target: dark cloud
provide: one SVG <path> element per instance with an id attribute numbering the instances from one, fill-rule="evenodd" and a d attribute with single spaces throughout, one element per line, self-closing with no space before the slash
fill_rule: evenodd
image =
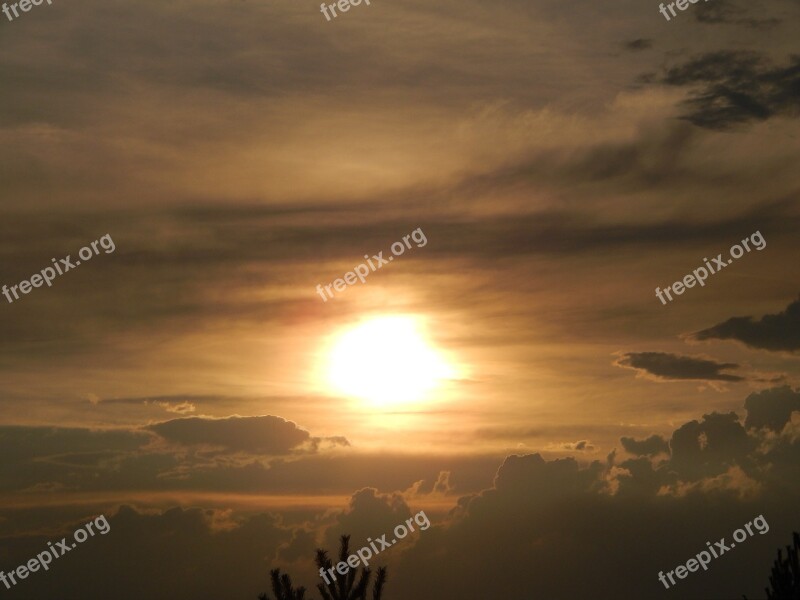
<path id="1" fill-rule="evenodd" d="M 668 442 L 662 437 L 658 435 L 653 435 L 648 438 L 643 440 L 638 440 L 628 437 L 622 437 L 620 440 L 625 450 L 630 453 L 639 456 L 654 456 L 661 453 L 669 454 L 670 450 Z"/>
<path id="2" fill-rule="evenodd" d="M 156 433 L 168 441 L 184 445 L 201 445 L 220 446 L 226 449 L 256 453 L 262 452 L 270 454 L 286 454 L 304 443 L 311 441 L 311 435 L 306 431 L 301 429 L 294 423 L 276 416 L 260 416 L 256 417 L 231 417 L 223 419 L 193 418 L 177 419 L 149 426 L 147 429 Z"/>
<path id="3" fill-rule="evenodd" d="M 397 524 L 402 523 L 412 514 L 405 499 L 400 493 L 384 494 L 373 488 L 365 488 L 353 494 L 347 508 L 335 517 L 335 523 L 326 529 L 325 540 L 325 546 L 329 548 L 337 547 L 339 537 L 344 534 L 351 534 L 354 540 L 365 540 L 369 537 L 375 539 L 384 533 L 390 533 Z"/>
<path id="4" fill-rule="evenodd" d="M 145 432 L 128 430 L 96 431 L 84 428 L 1 426 L 0 431 L 0 453 L 7 458 L 0 462 L 0 489 L 7 491 L 31 488 L 39 484 L 58 485 L 71 488 L 79 484 L 83 477 L 68 474 L 70 466 L 77 467 L 76 472 L 92 476 L 95 472 L 87 473 L 83 467 L 89 466 L 96 467 L 112 458 L 134 454 L 153 440 L 153 436 Z"/>
<path id="5" fill-rule="evenodd" d="M 279 547 L 291 539 L 292 529 L 281 524 L 277 516 L 265 514 L 233 519 L 229 511 L 173 508 L 164 512 L 144 511 L 128 506 L 104 512 L 111 529 L 105 534 L 92 536 L 65 555 L 53 561 L 49 571 L 40 570 L 17 584 L 12 592 L 26 598 L 63 597 L 66 584 L 69 588 L 69 596 L 76 598 L 102 598 L 113 588 L 115 597 L 131 600 L 144 597 L 156 599 L 179 598 L 254 598 L 267 587 L 269 565 L 276 555 Z M 63 535 L 72 540 L 72 533 L 97 514 L 87 516 L 48 534 L 38 533 L 4 539 L 3 567 L 6 571 L 46 550 L 48 541 L 57 542 Z"/>
<path id="6" fill-rule="evenodd" d="M 691 59 L 680 65 L 669 68 L 660 81 L 668 85 L 692 88 L 691 97 L 683 103 L 686 111 L 683 118 L 701 127 L 720 130 L 751 121 L 762 121 L 779 114 L 784 115 L 793 114 L 800 105 L 800 55 L 792 55 L 786 66 L 775 66 L 767 58 L 755 52 L 743 51 L 721 51 L 704 54 Z"/>
<path id="7" fill-rule="evenodd" d="M 747 436 L 729 415 L 707 415 L 699 429 L 710 438 L 704 451 L 714 455 L 712 460 L 698 449 L 688 452 L 682 433 L 700 434 L 686 429 L 675 439 L 682 455 L 675 464 L 668 460 L 655 468 L 649 459 L 640 458 L 615 465 L 613 456 L 607 464 L 596 462 L 582 466 L 570 459 L 547 462 L 539 455 L 509 456 L 499 470 L 493 488 L 463 499 L 443 526 L 422 534 L 413 550 L 402 558 L 394 579 L 402 597 L 436 597 L 427 590 L 447 590 L 450 597 L 588 597 L 604 600 L 645 597 L 649 599 L 670 598 L 676 590 L 665 590 L 656 577 L 659 571 L 671 569 L 704 548 L 706 539 L 729 538 L 733 530 L 763 513 L 769 524 L 771 536 L 756 534 L 727 558 L 702 576 L 679 582 L 681 599 L 731 598 L 759 592 L 766 577 L 776 534 L 785 535 L 795 523 L 799 487 L 794 482 L 783 496 L 747 495 L 751 482 L 738 468 Z M 687 487 L 682 472 L 716 472 L 721 464 L 725 469 L 717 477 L 703 476 L 697 486 Z M 609 579 L 603 575 L 617 568 L 622 555 L 628 563 L 627 576 Z M 574 578 L 569 564 L 593 564 L 584 577 Z M 458 572 L 441 568 L 441 564 L 458 564 Z M 649 543 L 658 539 L 657 549 Z M 690 470 L 686 462 L 696 461 Z M 760 571 L 753 564 L 763 565 Z"/>
<path id="8" fill-rule="evenodd" d="M 745 406 L 747 413 L 745 428 L 767 428 L 779 433 L 791 419 L 792 413 L 800 410 L 800 390 L 793 390 L 788 386 L 778 387 L 750 394 L 745 401 Z"/>
<path id="9" fill-rule="evenodd" d="M 726 24 L 741 25 L 748 28 L 760 30 L 766 29 L 778 25 L 781 21 L 775 18 L 765 19 L 758 19 L 745 16 L 748 12 L 730 0 L 714 0 L 711 2 L 702 2 L 693 7 L 693 15 L 698 22 L 711 25 L 716 24 Z"/>
<path id="10" fill-rule="evenodd" d="M 740 366 L 733 363 L 719 363 L 707 359 L 657 352 L 643 352 L 639 353 L 626 353 L 613 363 L 617 366 L 633 369 L 662 380 L 695 380 L 735 382 L 744 380 L 744 377 L 722 373 L 723 370 L 736 369 Z"/>
<path id="11" fill-rule="evenodd" d="M 755 443 L 740 423 L 736 414 L 732 412 L 727 414 L 714 413 L 703 416 L 702 421 L 692 421 L 685 424 L 674 432 L 670 441 L 671 457 L 669 464 L 683 480 L 694 480 L 706 477 L 715 477 L 725 472 L 731 467 L 736 466 L 749 468 L 751 464 L 749 454 L 755 449 Z"/>
<path id="12" fill-rule="evenodd" d="M 638 38 L 624 43 L 624 47 L 628 50 L 633 51 L 639 51 L 646 50 L 652 48 L 653 44 L 651 39 Z"/>
<path id="13" fill-rule="evenodd" d="M 800 350 L 800 298 L 789 304 L 785 311 L 775 314 L 767 314 L 757 320 L 752 316 L 738 317 L 733 317 L 712 327 L 693 333 L 689 337 L 695 340 L 702 341 L 711 339 L 732 340 L 740 341 L 750 347 L 774 351 L 787 351 L 791 352 Z"/>

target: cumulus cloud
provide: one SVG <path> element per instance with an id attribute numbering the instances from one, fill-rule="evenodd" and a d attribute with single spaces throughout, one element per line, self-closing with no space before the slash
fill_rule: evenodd
<path id="1" fill-rule="evenodd" d="M 723 322 L 690 335 L 690 339 L 704 341 L 712 339 L 729 340 L 735 340 L 743 343 L 749 347 L 774 351 L 787 351 L 792 352 L 800 350 L 800 298 L 793 302 L 782 312 L 775 314 L 767 314 L 756 320 L 753 316 L 733 317 Z"/>
<path id="2" fill-rule="evenodd" d="M 369 537 L 376 539 L 385 533 L 389 534 L 386 539 L 392 540 L 391 532 L 396 525 L 405 521 L 411 515 L 411 511 L 403 495 L 399 493 L 380 493 L 377 489 L 369 487 L 358 491 L 352 495 L 348 508 L 335 516 L 335 522 L 326 529 L 324 536 L 326 548 L 338 548 L 338 540 L 342 534 L 351 534 L 354 547 L 360 547 L 361 543 Z"/>
<path id="3" fill-rule="evenodd" d="M 738 364 L 732 363 L 719 363 L 709 359 L 658 352 L 624 353 L 620 358 L 615 361 L 616 366 L 633 369 L 656 380 L 697 380 L 734 382 L 743 381 L 744 377 L 724 373 L 720 371 L 740 368 Z"/>
<path id="4" fill-rule="evenodd" d="M 751 463 L 750 453 L 754 450 L 755 444 L 752 438 L 748 436 L 744 427 L 740 423 L 737 415 L 733 412 L 726 414 L 715 413 L 703 415 L 702 421 L 694 420 L 683 425 L 674 432 L 670 440 L 671 456 L 669 464 L 683 479 L 689 480 L 718 476 L 734 465 L 749 467 Z"/>
<path id="5" fill-rule="evenodd" d="M 661 453 L 670 453 L 669 443 L 662 437 L 655 434 L 644 440 L 635 440 L 634 438 L 626 437 L 619 438 L 626 452 L 640 456 L 654 456 Z"/>
<path id="6" fill-rule="evenodd" d="M 747 413 L 745 428 L 767 428 L 775 432 L 781 432 L 787 423 L 792 420 L 792 413 L 800 411 L 800 390 L 792 390 L 789 386 L 778 387 L 750 394 L 745 401 L 745 406 Z"/>
<path id="7" fill-rule="evenodd" d="M 783 449 L 763 456 L 758 449 L 761 434 L 744 430 L 735 414 L 713 413 L 679 427 L 672 435 L 673 454 L 656 463 L 645 456 L 617 463 L 612 453 L 608 461 L 581 465 L 572 459 L 546 461 L 540 455 L 509 456 L 500 468 L 492 488 L 463 499 L 434 536 L 422 536 L 414 552 L 403 558 L 397 578 L 403 597 L 425 597 L 425 589 L 447 589 L 454 597 L 492 594 L 496 597 L 590 597 L 604 600 L 639 597 L 669 598 L 672 592 L 659 584 L 656 573 L 684 562 L 710 539 L 719 539 L 763 512 L 772 529 L 785 537 L 796 524 L 796 504 L 800 496 L 799 479 L 786 479 L 789 472 L 795 472 L 799 443 L 788 436 L 782 436 Z M 704 576 L 681 582 L 681 598 L 696 600 L 712 597 L 735 597 L 744 593 L 756 596 L 766 580 L 774 540 L 756 535 Z M 632 450 L 651 451 L 665 449 L 665 439 L 655 436 L 631 446 Z M 617 569 L 621 555 L 628 566 L 624 577 L 609 578 L 605 575 Z M 575 565 L 594 565 L 579 578 L 574 578 Z M 444 563 L 460 565 L 457 573 L 436 567 Z M 752 577 L 753 564 L 763 565 L 763 577 Z M 636 550 L 646 545 L 646 553 Z"/>

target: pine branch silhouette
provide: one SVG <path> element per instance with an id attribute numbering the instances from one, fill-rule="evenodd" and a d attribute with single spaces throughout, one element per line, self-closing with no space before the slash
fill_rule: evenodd
<path id="1" fill-rule="evenodd" d="M 786 546 L 787 556 L 783 558 L 781 548 L 777 553 L 777 557 L 773 564 L 771 575 L 769 579 L 770 587 L 765 589 L 767 596 L 767 600 L 800 600 L 800 533 L 793 532 L 793 546 Z"/>
<path id="2" fill-rule="evenodd" d="M 273 569 L 270 573 L 273 592 L 277 600 L 304 600 L 305 596 L 305 588 L 301 587 L 295 590 L 292 585 L 290 576 L 287 574 L 281 574 L 280 569 Z M 266 593 L 262 593 L 259 597 L 259 600 L 270 600 Z"/>
<path id="3" fill-rule="evenodd" d="M 369 585 L 373 571 L 367 567 L 350 568 L 346 576 L 337 573 L 338 577 L 327 584 L 321 583 L 316 586 L 323 600 L 367 600 Z M 305 588 L 301 587 L 295 590 L 288 574 L 281 574 L 280 569 L 274 569 L 270 571 L 272 590 L 276 600 L 305 600 Z M 381 600 L 383 592 L 387 579 L 387 571 L 385 567 L 378 568 L 372 591 L 372 600 Z M 318 568 L 322 568 L 326 571 L 333 568 L 333 563 L 328 557 L 327 550 L 317 549 L 315 562 Z M 340 562 L 346 562 L 349 555 L 349 535 L 343 535 L 340 539 L 340 547 L 339 556 Z M 267 593 L 261 593 L 258 600 L 271 600 Z"/>
<path id="4" fill-rule="evenodd" d="M 323 583 L 318 584 L 317 587 L 323 600 L 367 600 L 368 588 L 373 571 L 367 567 L 358 567 L 354 569 L 352 567 L 346 576 L 341 576 L 327 584 Z M 381 600 L 384 586 L 387 578 L 386 568 L 382 567 L 377 570 L 377 574 L 373 589 L 372 600 Z M 333 568 L 333 564 L 325 550 L 319 548 L 316 553 L 316 566 L 327 571 Z M 349 535 L 343 535 L 340 539 L 340 549 L 339 556 L 340 562 L 346 562 L 349 555 Z"/>

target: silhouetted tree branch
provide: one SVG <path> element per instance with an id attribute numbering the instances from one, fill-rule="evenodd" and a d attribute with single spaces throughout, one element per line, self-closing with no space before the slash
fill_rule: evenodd
<path id="1" fill-rule="evenodd" d="M 769 579 L 770 587 L 765 589 L 768 600 L 800 600 L 800 536 L 799 532 L 793 532 L 793 546 L 786 546 L 787 556 L 783 560 L 781 548 L 778 550 L 777 557 L 773 564 L 771 575 Z"/>
<path id="2" fill-rule="evenodd" d="M 277 600 L 304 600 L 305 596 L 305 588 L 301 587 L 296 590 L 293 588 L 289 574 L 281 574 L 280 569 L 273 569 L 270 573 L 273 592 Z M 262 593 L 259 597 L 259 600 L 270 600 L 266 593 Z"/>
<path id="3" fill-rule="evenodd" d="M 323 600 L 367 600 L 369 586 L 372 570 L 366 567 L 351 568 L 346 575 L 337 574 L 336 578 L 327 583 L 321 583 L 316 586 Z M 276 600 L 305 600 L 305 589 L 301 587 L 295 590 L 288 574 L 281 574 L 280 569 L 275 569 L 270 571 L 272 589 Z M 381 600 L 383 591 L 387 578 L 387 571 L 385 567 L 378 568 L 372 592 L 372 600 Z M 329 558 L 326 550 L 317 549 L 315 561 L 317 566 L 327 572 L 333 568 L 333 563 Z M 346 562 L 349 555 L 349 544 L 350 536 L 344 534 L 340 539 L 340 547 L 339 556 L 340 562 Z M 271 600 L 266 593 L 262 593 L 258 600 Z"/>

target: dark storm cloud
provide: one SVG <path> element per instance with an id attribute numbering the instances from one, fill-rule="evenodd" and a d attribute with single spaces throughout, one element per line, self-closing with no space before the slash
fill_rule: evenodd
<path id="1" fill-rule="evenodd" d="M 667 380 L 695 380 L 736 382 L 743 381 L 744 377 L 722 373 L 720 371 L 740 368 L 738 364 L 730 363 L 718 363 L 712 360 L 668 353 L 655 352 L 625 353 L 614 364 L 618 366 L 628 368 L 651 375 L 658 379 Z"/>
<path id="2" fill-rule="evenodd" d="M 168 441 L 184 445 L 202 445 L 221 446 L 227 449 L 245 451 L 255 453 L 263 452 L 271 454 L 286 454 L 304 443 L 311 441 L 311 435 L 306 431 L 301 429 L 294 423 L 275 416 L 259 416 L 255 417 L 232 417 L 221 419 L 197 418 L 199 417 L 177 419 L 150 426 L 145 428 L 156 433 Z"/>
<path id="3" fill-rule="evenodd" d="M 764 56 L 753 51 L 730 51 L 726 50 L 704 54 L 666 70 L 660 82 L 668 85 L 692 88 L 691 97 L 684 102 L 685 114 L 683 118 L 700 127 L 723 130 L 750 121 L 762 121 L 776 115 L 792 115 L 800 105 L 800 55 L 791 55 L 786 66 L 777 66 Z"/>
<path id="4" fill-rule="evenodd" d="M 620 440 L 625 450 L 630 453 L 639 456 L 654 456 L 661 453 L 669 454 L 670 451 L 669 444 L 664 438 L 659 435 L 653 435 L 648 438 L 643 440 L 638 440 L 628 437 L 622 437 Z"/>
<path id="5" fill-rule="evenodd" d="M 747 411 L 747 417 L 745 421 L 745 428 L 768 428 L 776 432 L 780 432 L 790 422 L 793 412 L 800 411 L 800 390 L 793 390 L 788 386 L 778 387 L 754 393 L 747 397 L 745 404 Z"/>
<path id="6" fill-rule="evenodd" d="M 714 339 L 739 341 L 752 348 L 762 349 L 772 351 L 785 351 L 792 352 L 800 350 L 800 298 L 788 305 L 784 311 L 776 314 L 767 314 L 756 320 L 754 316 L 733 317 L 723 322 L 690 335 L 690 339 L 701 341 Z"/>

